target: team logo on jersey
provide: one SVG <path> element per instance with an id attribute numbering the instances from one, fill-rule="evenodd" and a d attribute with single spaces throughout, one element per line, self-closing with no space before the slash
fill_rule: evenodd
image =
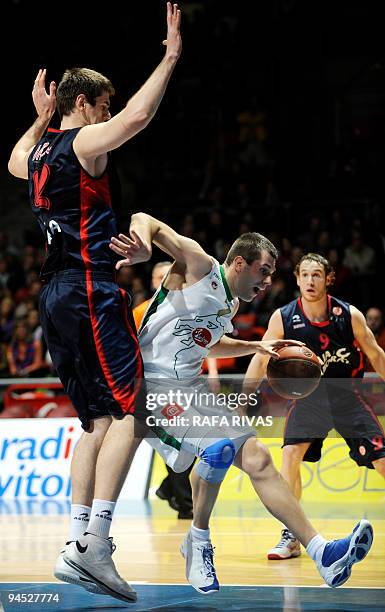
<path id="1" fill-rule="evenodd" d="M 196 344 L 200 346 L 205 348 L 211 341 L 212 337 L 212 335 L 208 329 L 204 328 L 197 328 L 193 330 L 192 334 L 192 338 Z"/>
<path id="2" fill-rule="evenodd" d="M 333 354 L 329 351 L 325 351 L 322 355 L 318 357 L 321 367 L 322 375 L 324 374 L 331 363 L 341 363 L 345 365 L 350 365 L 349 356 L 350 358 L 351 353 L 347 351 L 346 347 L 342 347 Z"/>
<path id="3" fill-rule="evenodd" d="M 211 285 L 214 290 L 218 288 L 218 283 L 216 281 L 212 281 Z"/>
<path id="4" fill-rule="evenodd" d="M 41 145 L 38 148 L 35 152 L 32 159 L 35 163 L 35 161 L 39 161 L 43 156 L 48 154 L 52 147 L 50 145 L 49 147 L 49 142 L 46 142 Z"/>
<path id="5" fill-rule="evenodd" d="M 296 314 L 294 314 L 292 318 L 292 325 L 293 329 L 295 329 L 302 328 L 306 326 L 305 323 L 303 323 L 300 315 Z"/>
<path id="6" fill-rule="evenodd" d="M 167 419 L 170 420 L 174 417 L 176 417 L 180 415 L 180 414 L 184 412 L 184 410 L 182 407 L 175 403 L 171 404 L 167 404 L 161 411 L 162 415 Z"/>
<path id="7" fill-rule="evenodd" d="M 332 313 L 336 316 L 340 316 L 342 313 L 343 312 L 341 307 L 339 306 L 334 306 L 332 310 Z"/>

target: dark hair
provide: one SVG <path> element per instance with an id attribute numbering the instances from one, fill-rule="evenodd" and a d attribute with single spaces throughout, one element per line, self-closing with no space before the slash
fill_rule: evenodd
<path id="1" fill-rule="evenodd" d="M 242 256 L 245 261 L 250 265 L 254 261 L 259 259 L 263 250 L 267 251 L 275 260 L 279 256 L 276 247 L 264 236 L 255 232 L 249 232 L 241 235 L 233 244 L 230 248 L 225 261 L 226 265 L 231 265 L 231 264 L 237 256 Z"/>
<path id="2" fill-rule="evenodd" d="M 308 253 L 303 255 L 297 264 L 294 271 L 295 276 L 298 278 L 301 264 L 305 261 L 311 261 L 321 265 L 323 267 L 327 281 L 327 286 L 333 285 L 335 278 L 335 274 L 334 269 L 327 259 L 321 255 L 316 253 Z"/>
<path id="3" fill-rule="evenodd" d="M 88 102 L 94 107 L 96 98 L 106 92 L 113 96 L 115 91 L 113 86 L 109 79 L 96 71 L 86 68 L 72 68 L 66 70 L 58 86 L 56 95 L 57 101 L 57 110 L 60 117 L 70 114 L 74 108 L 77 95 L 84 94 Z"/>

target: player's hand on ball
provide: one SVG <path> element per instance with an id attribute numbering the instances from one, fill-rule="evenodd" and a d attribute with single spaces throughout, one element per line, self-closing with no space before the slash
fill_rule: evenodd
<path id="1" fill-rule="evenodd" d="M 281 339 L 277 340 L 255 341 L 256 348 L 255 352 L 264 355 L 269 356 L 275 359 L 279 359 L 279 355 L 277 351 L 284 347 L 294 345 L 299 346 L 303 346 L 304 344 L 303 342 L 292 340 L 283 340 Z"/>
<path id="2" fill-rule="evenodd" d="M 151 244 L 149 244 L 138 235 L 134 230 L 130 230 L 130 237 L 123 234 L 119 234 L 118 238 L 114 237 L 111 238 L 110 248 L 117 254 L 125 258 L 119 261 L 118 261 L 115 267 L 118 271 L 122 266 L 132 265 L 148 261 L 151 258 L 152 252 Z"/>

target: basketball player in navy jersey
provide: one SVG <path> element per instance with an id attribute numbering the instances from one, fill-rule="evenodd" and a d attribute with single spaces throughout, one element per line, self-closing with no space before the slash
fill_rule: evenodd
<path id="1" fill-rule="evenodd" d="M 364 375 L 364 354 L 369 358 L 376 372 L 385 380 L 385 353 L 379 346 L 367 324 L 364 315 L 355 307 L 328 294 L 328 290 L 334 279 L 334 272 L 328 261 L 319 254 L 311 253 L 304 255 L 296 267 L 295 273 L 300 291 L 300 297 L 274 312 L 263 339 L 278 338 L 290 338 L 302 341 L 317 355 L 321 364 L 323 377 L 317 390 L 305 399 L 293 402 L 288 412 L 284 436 L 282 465 L 281 472 L 298 500 L 301 496 L 301 482 L 300 469 L 301 461 L 317 462 L 320 458 L 323 441 L 331 429 L 335 428 L 345 440 L 350 450 L 350 456 L 358 465 L 376 469 L 385 479 L 385 434 L 376 416 L 361 394 L 359 379 Z M 268 554 L 269 559 L 284 559 L 301 555 L 300 543 L 285 527 L 280 541 Z M 260 381 L 266 372 L 267 360 L 263 355 L 255 354 L 244 377 L 253 381 Z M 251 381 L 245 381 L 248 387 Z"/>
<path id="2" fill-rule="evenodd" d="M 46 342 L 56 370 L 79 415 L 84 432 L 75 450 L 71 468 L 72 490 L 71 527 L 70 541 L 60 555 L 55 568 L 55 576 L 65 581 L 82 585 L 91 592 L 105 593 L 127 602 L 136 601 L 136 593 L 118 574 L 110 555 L 114 549 L 109 533 L 114 507 L 139 442 L 144 414 L 139 388 L 143 373 L 142 361 L 127 298 L 115 282 L 115 264 L 117 259 L 109 247 L 110 237 L 117 233 L 113 205 L 117 191 L 108 152 L 119 147 L 148 125 L 160 103 L 181 51 L 180 19 L 179 5 L 168 2 L 166 51 L 162 61 L 141 88 L 128 102 L 125 108 L 112 118 L 109 111 L 110 97 L 114 92 L 111 82 L 101 74 L 85 68 L 75 68 L 66 71 L 55 93 L 55 84 L 51 82 L 48 95 L 45 88 L 45 69 L 38 72 L 33 92 L 33 98 L 39 117 L 15 146 L 9 161 L 9 170 L 14 176 L 28 180 L 32 209 L 47 240 L 47 256 L 41 275 L 44 284 L 40 296 L 40 316 Z M 56 105 L 61 119 L 60 130 L 47 129 Z M 76 538 L 87 531 L 81 546 Z"/>

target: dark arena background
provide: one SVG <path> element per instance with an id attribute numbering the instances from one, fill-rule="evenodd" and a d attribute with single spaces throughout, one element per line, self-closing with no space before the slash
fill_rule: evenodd
<path id="1" fill-rule="evenodd" d="M 122 187 L 121 203 L 116 211 L 119 230 L 127 234 L 132 212 L 144 211 L 162 220 L 182 234 L 198 241 L 208 253 L 222 263 L 233 241 L 242 233 L 257 231 L 268 237 L 279 250 L 272 286 L 249 303 L 242 302 L 233 322 L 233 338 L 260 341 L 274 311 L 299 296 L 294 270 L 303 255 L 311 251 L 327 258 L 336 272 L 331 294 L 356 306 L 366 316 L 380 347 L 385 348 L 385 41 L 381 2 L 366 0 L 257 0 L 251 1 L 185 0 L 181 1 L 183 50 L 157 113 L 147 128 L 113 153 Z M 110 107 L 113 116 L 141 86 L 164 56 L 166 2 L 37 2 L 26 0 L 2 1 L 2 71 L 0 165 L 0 610 L 107 610 L 125 603 L 56 580 L 51 573 L 68 531 L 71 488 L 69 466 L 74 446 L 81 433 L 79 421 L 54 369 L 41 332 L 38 309 L 39 273 L 45 254 L 44 240 L 29 205 L 27 182 L 11 176 L 6 168 L 13 146 L 36 118 L 30 93 L 39 68 L 47 68 L 47 81 L 59 82 L 66 67 L 84 66 L 106 74 L 117 90 Z M 231 466 L 219 495 L 211 525 L 220 593 L 204 598 L 187 583 L 179 545 L 191 524 L 155 493 L 167 472 L 162 459 L 142 442 L 118 502 L 112 533 L 119 546 L 113 558 L 121 573 L 138 592 L 138 601 L 129 608 L 136 611 L 304 610 L 385 611 L 385 481 L 377 471 L 355 465 L 342 438 L 329 434 L 320 462 L 302 464 L 303 509 L 327 539 L 344 537 L 362 516 L 374 524 L 374 544 L 367 559 L 353 570 L 352 579 L 341 589 L 327 589 L 305 550 L 299 558 L 273 562 L 265 557 L 283 527 L 267 512 L 244 475 Z M 276 414 L 273 429 L 258 427 L 258 435 L 268 447 L 279 470 L 282 456 L 282 436 L 287 406 L 263 381 L 263 414 Z M 151 261 L 118 271 L 118 284 L 132 293 L 134 307 L 152 297 L 151 272 L 154 264 L 168 258 L 155 247 Z M 367 362 L 362 390 L 382 426 L 385 421 L 385 383 Z M 242 380 L 251 356 L 218 361 L 219 388 L 226 389 L 226 379 Z M 30 361 L 15 367 L 15 354 L 27 346 Z M 61 121 L 55 113 L 50 126 L 58 129 Z"/>

